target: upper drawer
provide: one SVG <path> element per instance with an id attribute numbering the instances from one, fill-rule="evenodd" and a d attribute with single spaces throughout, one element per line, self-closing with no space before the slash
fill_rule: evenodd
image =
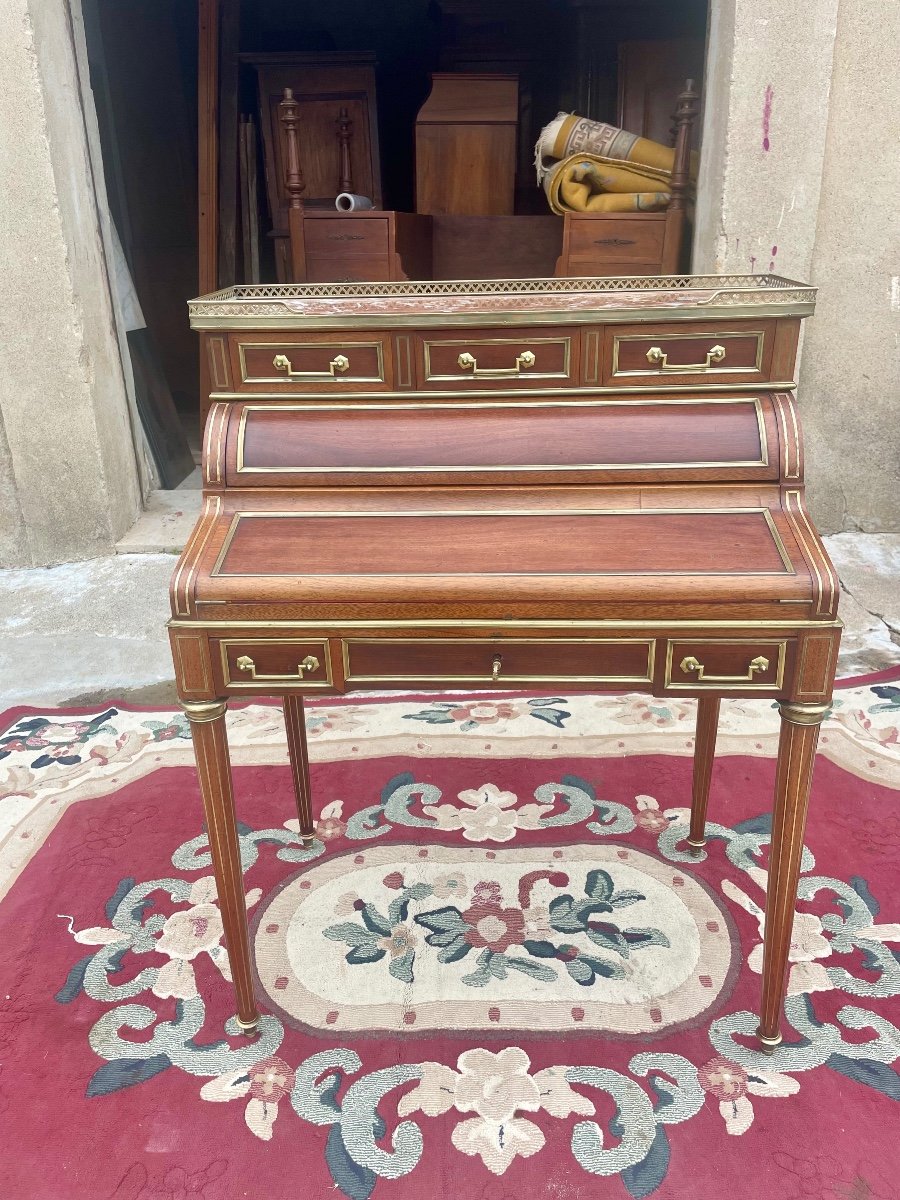
<path id="1" fill-rule="evenodd" d="M 419 387 L 440 390 L 507 388 L 546 388 L 552 384 L 569 385 L 576 383 L 577 345 L 578 331 L 573 329 L 539 328 L 512 333 L 508 330 L 484 328 L 462 335 L 459 330 L 428 332 L 417 335 L 417 371 Z"/>
<path id="2" fill-rule="evenodd" d="M 691 383 L 760 382 L 770 378 L 776 322 L 762 319 L 737 328 L 711 322 L 701 322 L 607 326 L 604 334 L 602 374 L 602 385 L 663 385 L 666 381 Z"/>
<path id="3" fill-rule="evenodd" d="M 293 334 L 279 341 L 270 334 L 241 333 L 230 336 L 232 375 L 237 389 L 246 392 L 284 393 L 378 391 L 390 389 L 393 385 L 393 364 L 390 339 L 385 334 L 357 331 L 335 334 Z"/>

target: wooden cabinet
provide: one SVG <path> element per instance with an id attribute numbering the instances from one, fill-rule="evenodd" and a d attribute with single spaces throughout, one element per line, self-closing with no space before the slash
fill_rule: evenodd
<path id="1" fill-rule="evenodd" d="M 431 94 L 421 109 L 416 122 L 416 211 L 428 214 L 505 215 L 514 211 L 518 106 L 518 80 L 514 75 L 458 73 L 434 75 Z"/>

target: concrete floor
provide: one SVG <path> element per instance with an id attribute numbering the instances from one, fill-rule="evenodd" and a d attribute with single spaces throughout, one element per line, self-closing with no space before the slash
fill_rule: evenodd
<path id="1" fill-rule="evenodd" d="M 175 703 L 172 667 L 164 625 L 168 615 L 168 583 L 177 554 L 190 531 L 199 509 L 199 493 L 188 489 L 153 495 L 147 512 L 120 544 L 118 556 L 46 569 L 0 571 L 0 709 L 19 704 L 39 706 L 88 705 L 114 698 L 135 703 L 160 704 Z M 870 672 L 900 663 L 900 535 L 843 533 L 824 539 L 842 581 L 841 615 L 846 625 L 839 668 L 842 675 Z"/>

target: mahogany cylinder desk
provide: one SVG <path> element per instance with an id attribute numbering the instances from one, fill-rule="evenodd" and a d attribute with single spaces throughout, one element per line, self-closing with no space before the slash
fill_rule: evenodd
<path id="1" fill-rule="evenodd" d="M 770 855 L 759 1037 L 764 1050 L 777 1046 L 809 791 L 819 725 L 829 706 L 839 642 L 838 581 L 806 510 L 793 377 L 800 321 L 814 309 L 814 289 L 773 276 L 238 286 L 191 302 L 191 320 L 205 343 L 213 389 L 204 433 L 202 514 L 173 575 L 169 626 L 179 695 L 191 724 L 241 1027 L 250 1032 L 257 1023 L 225 722 L 227 698 L 269 694 L 282 698 L 302 836 L 314 837 L 302 697 L 382 688 L 567 689 L 644 692 L 699 700 L 689 846 L 702 847 L 720 698 L 756 696 L 778 702 L 781 724 Z"/>

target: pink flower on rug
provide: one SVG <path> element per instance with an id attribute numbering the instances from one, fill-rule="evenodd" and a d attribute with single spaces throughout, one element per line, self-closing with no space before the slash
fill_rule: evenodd
<path id="1" fill-rule="evenodd" d="M 247 1127 L 260 1139 L 266 1141 L 271 1140 L 274 1124 L 277 1117 L 279 1100 L 290 1094 L 294 1084 L 295 1072 L 285 1061 L 276 1056 L 271 1056 L 248 1067 L 240 1067 L 212 1079 L 201 1088 L 200 1095 L 205 1100 L 219 1103 L 250 1095 L 244 1114 Z"/>
<path id="2" fill-rule="evenodd" d="M 361 710 L 357 707 L 349 708 L 342 710 L 312 710 L 307 719 L 307 733 L 311 738 L 332 731 L 349 732 L 361 728 L 364 723 L 353 715 Z"/>
<path id="3" fill-rule="evenodd" d="M 746 1095 L 748 1078 L 747 1073 L 743 1067 L 728 1060 L 721 1056 L 717 1056 L 698 1069 L 698 1080 L 702 1088 L 719 1100 L 737 1100 Z"/>
<path id="4" fill-rule="evenodd" d="M 295 1073 L 289 1065 L 277 1056 L 271 1056 L 251 1066 L 247 1072 L 250 1082 L 249 1092 L 252 1097 L 274 1103 L 289 1094 L 294 1084 Z"/>
<path id="5" fill-rule="evenodd" d="M 757 1070 L 747 1071 L 741 1066 L 721 1056 L 717 1056 L 698 1069 L 698 1081 L 703 1089 L 720 1101 L 719 1109 L 729 1135 L 741 1135 L 749 1129 L 754 1119 L 754 1111 L 748 1093 L 771 1097 L 783 1097 L 794 1094 L 799 1090 L 799 1082 L 790 1076 L 779 1072 Z"/>
<path id="6" fill-rule="evenodd" d="M 503 953 L 510 945 L 521 944 L 524 938 L 524 918 L 521 910 L 514 908 L 503 908 L 494 902 L 476 903 L 462 913 L 463 918 L 471 927 L 464 935 L 466 940 L 475 947 L 481 948 L 486 947 L 497 953 Z"/>
<path id="7" fill-rule="evenodd" d="M 393 927 L 390 934 L 380 939 L 378 943 L 381 947 L 389 952 L 392 958 L 401 957 L 414 948 L 418 940 L 409 926 L 404 924 L 399 924 Z"/>
<path id="8" fill-rule="evenodd" d="M 156 945 L 158 950 L 172 958 L 190 960 L 203 951 L 208 951 L 219 942 L 224 933 L 221 916 L 218 907 L 211 903 L 203 903 L 186 910 L 177 911 L 168 917 Z"/>
<path id="9" fill-rule="evenodd" d="M 510 702 L 502 701 L 500 702 L 480 702 L 460 705 L 450 710 L 450 715 L 453 719 L 461 722 L 470 721 L 480 724 L 492 724 L 502 720 L 510 719 L 518 715 L 518 706 Z"/>
<path id="10" fill-rule="evenodd" d="M 326 818 L 316 822 L 315 827 L 316 836 L 323 841 L 328 841 L 333 840 L 343 835 L 346 829 L 346 823 L 340 819 L 334 818 Z"/>
<path id="11" fill-rule="evenodd" d="M 451 897 L 462 898 L 468 893 L 468 887 L 461 873 L 437 876 L 432 885 L 433 895 L 437 898 L 442 899 Z"/>
<path id="12" fill-rule="evenodd" d="M 334 906 L 334 911 L 337 916 L 350 916 L 356 909 L 356 905 L 360 898 L 355 892 L 346 892 L 337 897 Z"/>
<path id="13" fill-rule="evenodd" d="M 484 903 L 491 902 L 499 904 L 501 899 L 501 890 L 499 882 L 492 880 L 481 880 L 474 885 L 473 892 L 473 901 L 480 903 Z"/>

